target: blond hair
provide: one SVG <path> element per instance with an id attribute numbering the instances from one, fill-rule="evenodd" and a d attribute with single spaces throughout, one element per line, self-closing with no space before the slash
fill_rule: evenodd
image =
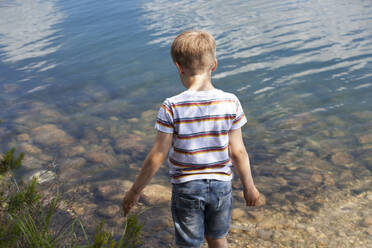
<path id="1" fill-rule="evenodd" d="M 173 42 L 171 48 L 171 56 L 174 62 L 179 64 L 184 68 L 189 70 L 193 74 L 197 74 L 205 72 L 213 67 L 216 56 L 216 44 L 214 38 L 208 33 L 204 31 L 198 30 L 188 30 L 190 31 L 185 31 L 177 36 Z"/>

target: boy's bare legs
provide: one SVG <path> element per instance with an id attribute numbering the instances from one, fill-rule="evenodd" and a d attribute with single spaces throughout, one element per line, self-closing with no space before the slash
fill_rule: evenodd
<path id="1" fill-rule="evenodd" d="M 227 240 L 225 236 L 225 238 L 213 239 L 206 236 L 206 239 L 208 243 L 208 247 L 211 248 L 227 248 L 228 246 Z"/>

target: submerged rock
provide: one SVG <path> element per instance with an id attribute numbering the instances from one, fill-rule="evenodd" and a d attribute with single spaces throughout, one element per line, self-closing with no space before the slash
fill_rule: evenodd
<path id="1" fill-rule="evenodd" d="M 279 191 L 281 186 L 282 187 L 287 186 L 288 183 L 287 180 L 281 177 L 273 177 L 263 176 L 259 176 L 255 178 L 255 184 L 259 185 L 257 187 L 262 189 L 262 191 L 266 192 Z"/>
<path id="2" fill-rule="evenodd" d="M 367 135 L 363 135 L 358 138 L 359 142 L 362 144 L 372 143 L 372 134 L 365 134 Z"/>
<path id="3" fill-rule="evenodd" d="M 118 217 L 121 210 L 119 204 L 112 204 L 108 206 L 98 207 L 96 210 L 97 214 L 101 216 L 111 218 Z"/>
<path id="4" fill-rule="evenodd" d="M 318 184 L 322 183 L 323 179 L 322 175 L 320 173 L 316 172 L 314 172 L 311 178 L 312 182 L 314 182 Z"/>
<path id="5" fill-rule="evenodd" d="M 137 118 L 131 118 L 127 120 L 129 121 L 127 122 L 132 123 L 138 123 L 140 120 Z"/>
<path id="6" fill-rule="evenodd" d="M 78 170 L 73 168 L 66 168 L 64 169 L 59 171 L 58 177 L 61 182 L 68 183 L 74 183 L 79 180 L 81 179 L 81 177 L 82 173 Z"/>
<path id="7" fill-rule="evenodd" d="M 346 152 L 338 152 L 334 154 L 333 154 L 331 158 L 332 162 L 337 165 L 342 165 L 346 167 L 350 167 L 354 159 L 352 155 Z"/>
<path id="8" fill-rule="evenodd" d="M 281 120 L 278 124 L 280 129 L 285 129 L 296 130 L 300 130 L 304 127 L 303 126 L 315 120 L 313 118 L 309 113 L 306 113 L 302 114 L 296 115 L 291 118 Z"/>
<path id="9" fill-rule="evenodd" d="M 123 198 L 125 193 L 129 190 L 133 183 L 127 180 L 114 179 L 114 180 L 105 181 L 97 186 L 96 187 L 93 191 L 96 196 L 96 197 L 109 201 L 120 202 Z"/>
<path id="10" fill-rule="evenodd" d="M 42 150 L 37 147 L 31 144 L 24 142 L 25 143 L 21 143 L 19 146 L 20 151 L 25 152 L 27 154 L 40 154 Z"/>
<path id="11" fill-rule="evenodd" d="M 23 160 L 22 161 L 22 167 L 26 168 L 27 169 L 38 169 L 42 168 L 44 163 L 40 160 L 34 157 L 27 154 L 26 154 Z"/>
<path id="12" fill-rule="evenodd" d="M 47 183 L 52 181 L 56 178 L 56 174 L 54 172 L 47 170 L 42 170 L 35 172 L 30 175 L 27 180 L 27 181 L 31 181 L 33 178 L 37 178 L 38 183 L 41 184 Z"/>
<path id="13" fill-rule="evenodd" d="M 141 119 L 145 121 L 146 122 L 150 121 L 154 121 L 156 118 L 158 111 L 156 110 L 147 110 L 141 113 Z"/>
<path id="14" fill-rule="evenodd" d="M 239 220 L 248 218 L 248 216 L 245 210 L 246 209 L 240 208 L 234 208 L 232 211 L 232 219 L 235 220 Z"/>
<path id="15" fill-rule="evenodd" d="M 363 221 L 362 225 L 366 227 L 372 227 L 372 216 L 368 216 L 370 217 L 366 217 Z"/>
<path id="16" fill-rule="evenodd" d="M 69 168 L 78 169 L 82 167 L 86 164 L 86 160 L 84 158 L 78 157 L 79 158 L 68 159 L 64 160 L 59 167 L 59 170 L 62 171 Z"/>
<path id="17" fill-rule="evenodd" d="M 40 153 L 39 158 L 43 161 L 51 163 L 55 163 L 53 161 L 53 157 L 49 155 L 45 154 L 41 154 Z"/>
<path id="18" fill-rule="evenodd" d="M 166 203 L 170 203 L 171 197 L 171 189 L 172 188 L 157 184 L 149 184 L 143 191 L 142 196 L 145 200 L 145 201 L 151 205 L 156 204 Z"/>
<path id="19" fill-rule="evenodd" d="M 75 214 L 79 216 L 92 216 L 96 208 L 97 210 L 97 205 L 93 203 L 89 202 L 83 202 L 85 203 L 77 202 L 72 204 L 71 209 L 73 212 Z"/>
<path id="20" fill-rule="evenodd" d="M 258 230 L 257 231 L 257 236 L 262 239 L 267 240 L 272 240 L 274 235 L 274 231 L 266 229 L 260 229 Z"/>
<path id="21" fill-rule="evenodd" d="M 71 157 L 85 153 L 86 150 L 85 150 L 84 146 L 80 145 L 75 145 L 77 146 L 68 146 L 64 147 L 61 153 L 64 157 Z"/>
<path id="22" fill-rule="evenodd" d="M 22 141 L 20 142 L 25 141 L 30 141 L 31 139 L 29 135 L 30 134 L 24 133 L 17 136 L 17 141 Z"/>
<path id="23" fill-rule="evenodd" d="M 254 211 L 248 211 L 248 213 L 249 217 L 253 219 L 255 221 L 260 222 L 265 218 L 265 214 L 261 211 L 257 211 L 253 210 Z"/>
<path id="24" fill-rule="evenodd" d="M 146 147 L 146 146 L 143 141 L 144 137 L 143 135 L 133 134 L 129 134 L 124 136 L 119 137 L 116 141 L 116 146 L 118 150 L 134 150 L 138 152 L 142 152 L 145 151 Z"/>
<path id="25" fill-rule="evenodd" d="M 94 162 L 95 163 L 101 163 L 109 167 L 111 167 L 115 166 L 119 164 L 118 160 L 113 156 L 110 154 L 104 152 L 100 152 L 98 151 L 96 152 L 88 152 L 84 154 L 84 157 L 90 161 Z"/>
<path id="26" fill-rule="evenodd" d="M 74 138 L 68 134 L 64 131 L 58 128 L 56 125 L 52 124 L 47 124 L 35 128 L 31 130 L 31 134 L 32 138 L 34 141 L 43 145 L 68 145 L 74 143 Z"/>

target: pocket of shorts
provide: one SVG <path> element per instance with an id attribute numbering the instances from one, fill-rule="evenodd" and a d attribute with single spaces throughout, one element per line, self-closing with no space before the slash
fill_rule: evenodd
<path id="1" fill-rule="evenodd" d="M 181 195 L 177 195 L 176 200 L 176 208 L 179 210 L 183 209 L 184 210 L 196 210 L 200 209 L 200 200 L 196 199 L 191 199 L 185 198 L 185 197 Z"/>
<path id="2" fill-rule="evenodd" d="M 228 182 L 224 183 L 224 185 L 216 191 L 218 196 L 220 197 L 220 196 L 222 197 L 228 195 L 232 192 L 232 187 L 231 182 Z"/>
<path id="3" fill-rule="evenodd" d="M 218 198 L 217 209 L 221 209 L 228 208 L 232 205 L 232 191 L 229 191 L 229 193 L 225 194 L 222 195 L 222 194 L 218 196 Z"/>
<path id="4" fill-rule="evenodd" d="M 232 189 L 231 182 L 226 184 L 218 190 L 217 197 L 218 198 L 217 209 L 228 207 L 232 204 Z"/>

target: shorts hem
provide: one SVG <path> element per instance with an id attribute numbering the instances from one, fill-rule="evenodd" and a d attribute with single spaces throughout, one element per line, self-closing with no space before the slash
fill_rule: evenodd
<path id="1" fill-rule="evenodd" d="M 214 239 L 219 239 L 227 237 L 227 236 L 229 232 L 230 231 L 227 232 L 222 235 L 211 235 L 205 234 L 206 237 Z"/>

